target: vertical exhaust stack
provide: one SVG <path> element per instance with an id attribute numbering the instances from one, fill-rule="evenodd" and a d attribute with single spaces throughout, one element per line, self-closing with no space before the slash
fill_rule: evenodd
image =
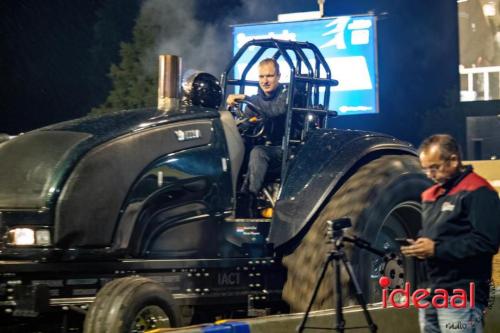
<path id="1" fill-rule="evenodd" d="M 320 17 L 324 17 L 324 5 L 326 0 L 319 0 L 317 1 L 319 8 Z"/>
<path id="2" fill-rule="evenodd" d="M 182 60 L 180 57 L 173 55 L 159 55 L 159 73 L 158 96 L 158 109 L 167 112 L 178 107 L 181 96 L 181 72 Z"/>

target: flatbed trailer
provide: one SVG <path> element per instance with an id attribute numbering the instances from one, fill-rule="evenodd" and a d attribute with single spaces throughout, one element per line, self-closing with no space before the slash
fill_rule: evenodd
<path id="1" fill-rule="evenodd" d="M 208 318 L 211 310 L 216 309 L 217 313 L 223 313 L 227 307 L 227 316 L 246 316 L 266 313 L 266 309 L 282 308 L 285 312 L 287 307 L 281 299 L 281 288 L 284 267 L 276 258 L 265 258 L 244 258 L 164 260 L 127 259 L 98 262 L 68 262 L 63 265 L 58 263 L 27 261 L 0 261 L 0 276 L 3 282 L 0 292 L 0 305 L 5 310 L 0 315 L 1 322 L 12 322 L 12 333 L 19 329 L 16 319 L 31 328 L 27 319 L 37 318 L 33 325 L 44 325 L 45 320 L 49 327 L 55 313 L 67 315 L 68 319 L 83 316 L 103 285 L 115 279 L 135 275 L 148 278 L 160 284 L 170 291 L 187 322 L 194 315 L 193 308 L 202 309 L 200 312 Z M 234 313 L 235 309 L 240 309 L 238 313 Z"/>

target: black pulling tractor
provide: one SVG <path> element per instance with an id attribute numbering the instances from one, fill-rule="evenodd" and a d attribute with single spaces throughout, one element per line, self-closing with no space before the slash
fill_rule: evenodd
<path id="1" fill-rule="evenodd" d="M 258 121 L 251 124 L 244 110 L 223 111 L 200 104 L 188 94 L 181 102 L 164 111 L 156 108 L 124 111 L 60 123 L 23 134 L 0 143 L 0 332 L 73 331 L 96 332 L 140 332 L 159 327 L 177 326 L 220 318 L 251 316 L 305 309 L 312 287 L 326 255 L 326 220 L 347 216 L 353 220 L 353 232 L 388 252 L 398 252 L 395 237 L 414 237 L 420 226 L 419 193 L 429 185 L 418 165 L 414 149 L 408 144 L 384 134 L 327 128 L 328 119 L 336 113 L 327 109 L 331 87 L 337 85 L 322 54 L 314 44 L 267 39 L 251 41 L 244 45 L 228 66 L 222 77 L 222 94 L 247 86 L 257 86 L 258 82 L 247 79 L 248 72 L 261 58 L 271 56 L 288 64 L 291 79 L 285 84 L 287 101 L 286 128 L 282 146 L 283 160 L 281 168 L 271 173 L 258 206 L 268 214 L 267 218 L 246 218 L 239 213 L 242 202 L 238 190 L 245 173 L 245 148 L 267 138 Z M 379 301 L 381 292 L 377 282 L 382 273 L 392 277 L 394 287 L 415 278 L 416 269 L 414 261 L 379 259 L 362 250 L 350 249 L 350 257 L 363 290 L 370 301 Z M 325 283 L 317 298 L 316 308 L 332 307 L 332 287 Z M 233 79 L 234 68 L 245 52 L 253 54 L 239 77 Z M 243 134 L 238 133 L 238 124 L 245 124 Z"/>

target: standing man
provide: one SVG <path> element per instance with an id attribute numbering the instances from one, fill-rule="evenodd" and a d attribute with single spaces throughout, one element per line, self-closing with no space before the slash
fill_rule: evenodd
<path id="1" fill-rule="evenodd" d="M 267 170 L 271 167 L 277 167 L 281 164 L 282 158 L 282 151 L 281 146 L 285 128 L 286 106 L 287 93 L 283 86 L 279 83 L 280 77 L 280 73 L 279 66 L 276 60 L 272 58 L 266 58 L 260 62 L 258 66 L 259 76 L 259 89 L 257 95 L 249 96 L 241 94 L 232 94 L 228 96 L 226 101 L 228 105 L 234 105 L 240 100 L 247 100 L 257 106 L 261 114 L 264 118 L 266 130 L 266 144 L 253 147 L 250 153 L 248 167 L 248 190 L 250 194 L 250 210 L 253 211 L 255 207 L 256 198 L 262 187 Z"/>
<path id="2" fill-rule="evenodd" d="M 483 312 L 488 302 L 493 257 L 498 251 L 500 235 L 500 201 L 497 193 L 486 180 L 474 173 L 471 166 L 462 166 L 460 151 L 454 138 L 445 134 L 438 134 L 425 139 L 419 149 L 420 163 L 427 176 L 437 183 L 422 193 L 423 227 L 420 238 L 401 248 L 403 254 L 425 260 L 427 268 L 427 286 L 432 292 L 439 288 L 446 289 L 451 296 L 454 288 L 468 291 L 470 282 L 475 283 L 475 307 L 471 309 L 469 301 L 461 308 L 435 308 L 431 305 L 426 309 L 419 309 L 419 319 L 421 332 L 483 332 Z"/>

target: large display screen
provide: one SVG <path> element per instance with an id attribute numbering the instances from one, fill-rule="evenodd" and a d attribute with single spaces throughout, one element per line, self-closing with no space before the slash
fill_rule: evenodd
<path id="1" fill-rule="evenodd" d="M 234 53 L 249 40 L 270 38 L 297 41 L 305 41 L 313 43 L 319 48 L 329 65 L 333 78 L 339 81 L 339 85 L 333 88 L 328 109 L 337 111 L 341 115 L 352 115 L 372 113 L 378 113 L 377 69 L 376 62 L 376 23 L 375 16 L 348 16 L 324 18 L 316 20 L 293 22 L 278 22 L 250 25 L 233 26 L 234 42 Z M 235 69 L 235 76 L 239 77 L 246 64 L 254 54 L 247 52 L 240 60 Z M 281 74 L 281 83 L 289 82 L 289 67 L 281 57 L 279 61 Z M 253 66 L 247 77 L 250 80 L 258 80 L 258 66 Z M 244 93 L 248 95 L 257 93 L 257 87 L 246 87 Z M 314 57 L 306 52 L 310 61 L 314 65 Z M 271 57 L 275 52 L 265 54 L 260 58 Z"/>
<path id="2" fill-rule="evenodd" d="M 461 101 L 483 101 L 500 99 L 500 2 L 489 0 L 457 0 L 458 6 L 459 35 L 460 57 L 459 74 L 460 72 Z"/>

